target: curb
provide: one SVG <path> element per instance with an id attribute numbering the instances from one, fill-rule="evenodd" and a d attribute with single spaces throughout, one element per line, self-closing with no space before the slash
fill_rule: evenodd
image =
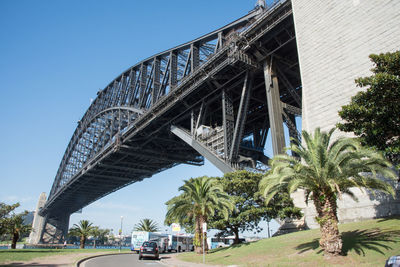
<path id="1" fill-rule="evenodd" d="M 87 260 L 91 260 L 90 259 L 104 256 L 117 255 L 126 254 L 130 254 L 128 253 L 110 253 L 108 254 L 104 254 L 96 255 L 88 257 L 78 260 L 75 265 L 76 267 L 80 267 L 80 264 Z"/>

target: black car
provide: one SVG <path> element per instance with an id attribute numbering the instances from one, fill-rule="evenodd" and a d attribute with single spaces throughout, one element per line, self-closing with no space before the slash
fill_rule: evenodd
<path id="1" fill-rule="evenodd" d="M 159 260 L 159 248 L 157 243 L 152 241 L 147 241 L 143 243 L 140 249 L 139 256 L 139 260 L 140 260 L 144 257 L 151 257 L 155 259 Z"/>

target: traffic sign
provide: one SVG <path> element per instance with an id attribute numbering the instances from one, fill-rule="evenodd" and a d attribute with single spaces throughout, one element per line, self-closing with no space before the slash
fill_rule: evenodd
<path id="1" fill-rule="evenodd" d="M 175 232 L 180 232 L 181 228 L 180 224 L 176 223 L 174 223 L 170 226 L 172 227 L 172 231 Z"/>

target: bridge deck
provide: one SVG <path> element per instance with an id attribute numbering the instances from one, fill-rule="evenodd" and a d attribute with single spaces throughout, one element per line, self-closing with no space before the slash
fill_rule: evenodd
<path id="1" fill-rule="evenodd" d="M 261 62 L 272 56 L 279 76 L 279 88 L 280 100 L 288 110 L 299 110 L 301 106 L 301 84 L 298 68 L 294 29 L 290 1 L 282 1 L 279 5 L 258 15 L 248 15 L 237 21 L 210 34 L 178 47 L 156 55 L 134 66 L 119 76 L 104 90 L 100 93 L 81 121 L 71 140 L 60 166 L 47 203 L 40 212 L 44 216 L 55 218 L 70 214 L 100 198 L 125 186 L 182 163 L 199 165 L 203 163 L 203 157 L 192 147 L 171 132 L 171 125 L 175 125 L 193 134 L 194 124 L 205 124 L 211 127 L 225 127 L 231 116 L 232 132 L 235 125 L 234 119 L 243 107 L 242 92 L 248 78 L 251 79 L 251 90 L 245 112 L 246 116 L 241 125 L 237 147 L 238 157 L 266 163 L 265 156 L 261 148 L 264 147 L 269 127 L 263 66 Z M 225 145 L 224 149 L 213 152 L 234 169 L 239 167 L 237 158 L 228 159 L 228 149 L 233 150 Z M 199 50 L 206 51 L 212 42 L 213 52 L 206 57 Z M 232 115 L 227 114 L 226 107 L 221 104 L 221 96 L 231 109 Z M 227 129 L 223 136 L 226 140 L 228 135 Z M 250 138 L 253 145 L 248 145 Z"/>

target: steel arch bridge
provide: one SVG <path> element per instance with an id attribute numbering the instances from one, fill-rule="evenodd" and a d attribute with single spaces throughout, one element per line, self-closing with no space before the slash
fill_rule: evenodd
<path id="1" fill-rule="evenodd" d="M 261 5 L 243 17 L 219 29 L 194 40 L 152 56 L 134 65 L 122 73 L 100 91 L 80 121 L 68 145 L 57 172 L 49 197 L 39 213 L 45 219 L 38 230 L 39 242 L 60 242 L 68 231 L 69 215 L 104 196 L 121 188 L 179 164 L 202 165 L 205 157 L 224 173 L 245 168 L 259 169 L 266 165 L 269 158 L 263 154 L 268 133 L 272 138 L 274 154 L 281 153 L 285 145 L 283 123 L 287 125 L 291 137 L 300 138 L 296 128 L 295 116 L 301 114 L 301 84 L 291 3 L 285 0 L 267 8 Z"/>

